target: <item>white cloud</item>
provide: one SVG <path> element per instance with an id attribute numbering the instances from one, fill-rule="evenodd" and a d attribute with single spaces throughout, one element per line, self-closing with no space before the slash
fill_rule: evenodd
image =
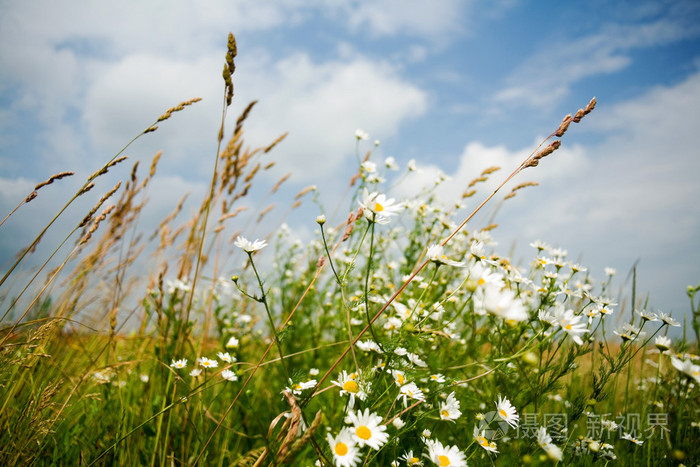
<path id="1" fill-rule="evenodd" d="M 241 65 L 239 96 L 244 102 L 253 98 L 260 98 L 259 103 L 247 124 L 247 135 L 254 141 L 264 144 L 275 139 L 281 132 L 290 131 L 289 136 L 275 151 L 279 166 L 277 173 L 293 170 L 298 180 L 307 180 L 311 176 L 316 180 L 333 176 L 342 165 L 353 158 L 355 129 L 362 128 L 371 132 L 371 139 L 382 139 L 394 135 L 404 120 L 421 116 L 427 108 L 427 97 L 423 91 L 403 79 L 393 67 L 387 64 L 375 62 L 361 56 L 350 59 L 320 63 L 312 61 L 308 55 L 299 53 L 275 63 L 256 57 L 256 62 L 246 62 Z M 313 167 L 313 171 L 297 170 L 305 167 Z"/>
<path id="2" fill-rule="evenodd" d="M 524 59 L 507 80 L 505 87 L 494 94 L 493 99 L 496 103 L 511 105 L 524 105 L 534 107 L 550 107 L 568 94 L 571 85 L 592 76 L 614 73 L 627 67 L 632 63 L 631 55 L 635 50 L 667 44 L 697 36 L 700 32 L 700 27 L 681 16 L 660 19 L 652 22 L 630 25 L 612 24 L 604 25 L 596 33 L 571 39 L 558 37 L 555 44 L 550 43 L 553 38 L 541 45 L 541 50 Z"/>

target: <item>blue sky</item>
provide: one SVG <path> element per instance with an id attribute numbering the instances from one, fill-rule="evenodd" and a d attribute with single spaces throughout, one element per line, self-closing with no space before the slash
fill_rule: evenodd
<path id="1" fill-rule="evenodd" d="M 487 1 L 351 1 L 314 0 L 167 2 L 4 1 L 0 1 L 0 210 L 8 213 L 38 182 L 59 171 L 72 170 L 79 175 L 29 204 L 0 233 L 0 259 L 3 263 L 37 233 L 45 217 L 57 208 L 75 186 L 171 105 L 197 95 L 204 99 L 128 150 L 130 158 L 147 162 L 159 148 L 165 153 L 150 195 L 154 209 L 169 213 L 183 192 L 203 193 L 211 172 L 222 88 L 220 76 L 227 32 L 235 32 L 239 48 L 233 116 L 254 98 L 260 101 L 247 125 L 247 141 L 262 146 L 287 130 L 291 135 L 274 151 L 277 165 L 266 182 L 272 185 L 280 175 L 293 170 L 287 195 L 315 183 L 328 210 L 334 206 L 355 167 L 354 130 L 359 127 L 381 142 L 376 157 L 394 156 L 403 168 L 413 158 L 422 169 L 395 193 L 398 197 L 432 181 L 441 170 L 453 177 L 440 188 L 446 202 L 460 196 L 466 183 L 488 165 L 514 168 L 561 120 L 596 96 L 599 103 L 594 113 L 567 132 L 562 150 L 517 181 L 537 180 L 542 185 L 521 193 L 497 212 L 499 251 L 506 253 L 515 244 L 515 260 L 532 256 L 528 243 L 536 239 L 564 248 L 602 280 L 604 266 L 616 267 L 620 285 L 631 267 L 638 260 L 638 289 L 649 293 L 652 306 L 679 315 L 688 309 L 685 286 L 700 283 L 700 157 L 700 4 L 695 1 L 563 2 Z"/>

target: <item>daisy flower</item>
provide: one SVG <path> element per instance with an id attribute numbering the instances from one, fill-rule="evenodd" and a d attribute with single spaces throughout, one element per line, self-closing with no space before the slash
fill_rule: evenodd
<path id="1" fill-rule="evenodd" d="M 478 286 L 492 285 L 501 288 L 505 285 L 502 275 L 484 266 L 480 261 L 470 267 L 469 272 L 469 277 L 475 281 L 476 281 Z"/>
<path id="2" fill-rule="evenodd" d="M 552 439 L 547 432 L 545 427 L 539 427 L 536 433 L 537 441 L 538 445 L 544 450 L 549 458 L 554 461 L 562 461 L 562 452 L 560 448 L 552 443 Z"/>
<path id="3" fill-rule="evenodd" d="M 226 348 L 237 348 L 239 345 L 239 339 L 236 339 L 238 338 L 231 336 L 225 345 Z"/>
<path id="4" fill-rule="evenodd" d="M 422 460 L 419 458 L 414 456 L 413 451 L 414 450 L 408 450 L 410 451 L 404 453 L 400 458 L 401 460 L 405 461 L 405 464 L 409 466 L 422 466 L 423 464 Z"/>
<path id="5" fill-rule="evenodd" d="M 266 246 L 267 246 L 267 242 L 264 240 L 259 240 L 257 239 L 253 242 L 251 242 L 242 236 L 238 236 L 234 243 L 235 246 L 241 248 L 247 253 L 252 253 L 256 251 L 260 250 Z"/>
<path id="6" fill-rule="evenodd" d="M 404 408 L 408 406 L 408 399 L 422 400 L 424 397 L 422 390 L 414 383 L 412 382 L 405 385 L 400 388 L 400 395 L 403 399 Z"/>
<path id="7" fill-rule="evenodd" d="M 300 395 L 304 390 L 314 388 L 318 382 L 314 379 L 310 380 L 306 382 L 292 383 L 292 379 L 288 379 L 292 387 L 285 388 L 290 391 L 295 395 Z"/>
<path id="8" fill-rule="evenodd" d="M 361 140 L 366 140 L 370 137 L 369 136 L 365 131 L 361 129 L 357 129 L 355 132 L 355 136 L 358 141 Z"/>
<path id="9" fill-rule="evenodd" d="M 224 353 L 219 351 L 217 355 L 219 359 L 227 363 L 230 363 L 235 362 L 235 358 L 231 357 L 231 355 L 227 352 Z"/>
<path id="10" fill-rule="evenodd" d="M 221 375 L 223 379 L 234 382 L 238 380 L 238 379 L 237 375 L 232 371 L 227 369 L 221 372 Z"/>
<path id="11" fill-rule="evenodd" d="M 512 427 L 515 428 L 517 427 L 519 421 L 519 417 L 514 406 L 510 402 L 507 398 L 503 398 L 499 395 L 498 397 L 497 408 L 498 415 Z"/>
<path id="12" fill-rule="evenodd" d="M 404 372 L 400 370 L 392 370 L 391 372 L 395 382 L 397 386 L 401 387 L 402 386 L 407 382 L 406 377 Z"/>
<path id="13" fill-rule="evenodd" d="M 337 467 L 354 467 L 360 462 L 360 454 L 352 435 L 352 431 L 348 428 L 343 428 L 336 437 L 331 436 L 330 433 L 326 436 L 331 449 L 335 463 Z"/>
<path id="14" fill-rule="evenodd" d="M 659 312 L 658 317 L 658 318 L 666 324 L 670 326 L 679 327 L 680 323 L 672 318 L 670 315 L 664 312 Z"/>
<path id="15" fill-rule="evenodd" d="M 433 374 L 431 375 L 430 376 L 430 380 L 433 382 L 440 383 L 444 383 L 446 380 L 444 375 L 440 374 Z"/>
<path id="16" fill-rule="evenodd" d="M 489 442 L 489 440 L 485 438 L 485 430 L 480 431 L 476 425 L 473 431 L 473 437 L 476 442 L 484 449 L 489 452 L 498 453 L 497 444 L 493 441 Z"/>
<path id="17" fill-rule="evenodd" d="M 640 440 L 633 436 L 629 433 L 623 433 L 623 434 L 620 439 L 624 439 L 629 441 L 637 445 L 642 445 L 644 441 Z"/>
<path id="18" fill-rule="evenodd" d="M 382 417 L 374 413 L 370 413 L 369 409 L 365 409 L 364 413 L 361 411 L 357 412 L 351 411 L 346 418 L 345 422 L 352 425 L 352 432 L 355 440 L 361 449 L 366 445 L 376 450 L 380 449 L 382 445 L 386 443 L 388 439 L 388 435 L 386 432 L 386 426 L 381 424 Z"/>
<path id="19" fill-rule="evenodd" d="M 439 413 L 442 420 L 453 421 L 457 419 L 461 414 L 460 407 L 460 403 L 455 397 L 455 393 L 453 392 L 448 395 L 448 396 L 445 402 L 441 403 Z"/>
<path id="20" fill-rule="evenodd" d="M 429 451 L 428 454 L 429 459 L 436 465 L 443 467 L 447 466 L 456 467 L 465 467 L 467 466 L 465 454 L 461 452 L 457 446 L 444 446 L 439 441 L 425 440 Z"/>
<path id="21" fill-rule="evenodd" d="M 672 344 L 672 343 L 671 339 L 666 336 L 660 335 L 655 338 L 654 345 L 662 352 L 663 352 L 670 349 Z"/>
<path id="22" fill-rule="evenodd" d="M 205 357 L 202 357 L 198 359 L 198 361 L 200 366 L 206 369 L 210 368 L 214 368 L 218 367 L 218 362 L 215 360 L 209 359 Z"/>
<path id="23" fill-rule="evenodd" d="M 685 360 L 681 360 L 675 357 L 671 357 L 671 361 L 674 368 L 692 378 L 700 384 L 700 365 L 693 364 L 689 358 Z"/>
<path id="24" fill-rule="evenodd" d="M 523 321 L 528 319 L 528 315 L 523 303 L 515 294 L 511 289 L 505 289 L 501 290 L 494 286 L 491 286 L 477 289 L 474 295 L 474 306 L 477 314 L 485 314 L 487 312 L 506 320 L 519 321 Z"/>
<path id="25" fill-rule="evenodd" d="M 385 194 L 380 194 L 376 192 L 369 193 L 366 187 L 363 192 L 362 199 L 359 204 L 362 208 L 366 218 L 377 223 L 389 223 L 387 216 L 391 216 L 396 215 L 401 208 L 401 204 L 395 204 L 393 198 L 387 199 Z"/>
<path id="26" fill-rule="evenodd" d="M 348 374 L 344 369 L 339 376 L 338 381 L 331 381 L 331 383 L 341 388 L 340 393 L 342 395 L 349 395 L 349 406 L 350 408 L 354 407 L 355 397 L 359 398 L 361 400 L 365 400 L 367 396 L 367 389 L 370 387 L 368 383 L 363 384 L 357 373 L 352 373 Z"/>
<path id="27" fill-rule="evenodd" d="M 573 310 L 564 308 L 563 306 L 557 306 L 554 313 L 555 318 L 564 331 L 572 338 L 577 345 L 582 345 L 583 343 L 580 335 L 589 332 L 585 324 L 580 322 L 582 316 L 576 316 Z"/>
<path id="28" fill-rule="evenodd" d="M 171 367 L 178 369 L 182 369 L 186 367 L 187 363 L 187 359 L 174 360 L 173 358 L 171 365 Z"/>
<path id="29" fill-rule="evenodd" d="M 452 260 L 448 258 L 444 253 L 444 249 L 441 245 L 436 244 L 429 247 L 427 251 L 427 258 L 431 261 L 439 265 L 443 264 L 458 267 L 465 267 L 464 263 Z"/>

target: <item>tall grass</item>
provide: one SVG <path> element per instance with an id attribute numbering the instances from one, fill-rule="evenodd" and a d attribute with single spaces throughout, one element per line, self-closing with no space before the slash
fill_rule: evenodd
<path id="1" fill-rule="evenodd" d="M 490 231 L 497 225 L 473 225 L 473 217 L 515 177 L 535 168 L 558 149 L 571 124 L 577 124 L 595 108 L 595 99 L 563 122 L 489 193 L 479 191 L 501 168 L 489 167 L 466 184 L 462 198 L 446 206 L 435 194 L 440 182 L 400 202 L 389 197 L 386 187 L 416 170 L 412 163 L 402 172 L 393 160 L 378 161 L 363 132 L 355 133 L 359 168 L 348 183 L 347 216 L 336 222 L 331 213 L 318 212 L 315 237 L 305 245 L 295 240 L 283 223 L 263 240 L 248 240 L 274 205 L 246 213 L 243 205 L 257 176 L 274 165 L 266 156 L 286 136 L 254 150 L 245 144 L 243 127 L 256 102 L 245 107 L 228 139 L 223 126 L 234 95 L 235 39 L 229 34 L 223 78 L 222 115 L 209 190 L 188 219 L 184 214 L 185 195 L 153 233 L 139 227 L 161 154 L 155 155 L 145 176 L 136 162 L 125 180 L 97 195 L 95 204 L 12 298 L 4 301 L 0 339 L 1 465 L 466 465 L 572 464 L 675 465 L 697 461 L 699 367 L 690 342 L 667 337 L 670 328 L 680 324 L 664 313 L 646 309 L 634 289 L 630 297 L 613 295 L 614 270 L 598 281 L 584 266 L 569 261 L 566 252 L 534 240 L 532 262 L 520 267 L 496 252 Z M 121 150 L 92 175 L 10 266 L 0 282 L 4 288 L 56 221 L 80 197 L 93 195 L 108 169 L 127 162 Z M 157 127 L 199 99 L 190 99 L 168 110 L 134 139 L 157 136 Z M 45 186 L 69 175 L 61 172 L 40 183 L 10 215 L 21 215 L 22 204 L 40 201 Z M 500 198 L 503 203 L 535 184 L 523 181 Z M 287 215 L 298 207 L 314 187 L 307 187 L 290 202 Z M 694 329 L 698 334 L 696 288 L 689 287 Z M 242 254 L 244 265 L 232 271 L 225 259 Z M 74 244 L 65 258 L 56 258 L 65 244 Z M 273 195 L 290 176 L 283 176 L 269 191 Z"/>

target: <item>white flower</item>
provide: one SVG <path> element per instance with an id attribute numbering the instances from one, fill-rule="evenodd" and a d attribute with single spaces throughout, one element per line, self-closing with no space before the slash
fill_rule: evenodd
<path id="1" fill-rule="evenodd" d="M 392 424 L 395 428 L 400 429 L 404 427 L 405 425 L 405 423 L 401 418 L 397 417 L 392 421 Z"/>
<path id="2" fill-rule="evenodd" d="M 422 460 L 414 455 L 413 450 L 409 450 L 409 451 L 404 453 L 400 458 L 400 459 L 405 461 L 406 465 L 411 466 L 422 466 L 423 464 Z"/>
<path id="3" fill-rule="evenodd" d="M 580 323 L 581 319 L 581 316 L 576 316 L 572 309 L 566 309 L 560 305 L 556 307 L 554 314 L 556 320 L 561 327 L 574 341 L 578 345 L 582 345 L 583 342 L 580 336 L 585 333 L 589 332 L 584 323 Z"/>
<path id="4" fill-rule="evenodd" d="M 378 353 L 382 353 L 381 349 L 377 343 L 371 340 L 367 340 L 365 341 L 359 341 L 356 343 L 356 347 L 364 351 L 373 351 Z"/>
<path id="5" fill-rule="evenodd" d="M 285 388 L 291 391 L 295 395 L 300 395 L 304 390 L 314 388 L 318 382 L 314 379 L 310 380 L 306 382 L 292 383 L 292 381 L 290 378 L 291 387 Z"/>
<path id="6" fill-rule="evenodd" d="M 448 396 L 445 402 L 441 403 L 439 413 L 442 420 L 453 421 L 457 419 L 461 414 L 460 407 L 460 403 L 455 397 L 455 393 L 453 392 L 448 395 Z"/>
<path id="7" fill-rule="evenodd" d="M 671 356 L 671 361 L 673 366 L 679 371 L 694 379 L 696 382 L 700 383 L 700 365 L 693 364 L 690 359 L 681 360 Z"/>
<path id="8" fill-rule="evenodd" d="M 671 339 L 666 336 L 661 335 L 656 337 L 654 343 L 657 348 L 662 352 L 670 349 L 672 344 Z"/>
<path id="9" fill-rule="evenodd" d="M 370 161 L 364 161 L 361 165 L 362 169 L 367 173 L 372 173 L 376 172 L 377 168 L 375 163 Z"/>
<path id="10" fill-rule="evenodd" d="M 646 310 L 638 311 L 640 310 L 635 310 L 635 312 L 639 315 L 643 322 L 650 321 L 657 321 L 658 319 L 657 315 L 656 314 L 652 312 L 647 312 Z"/>
<path id="11" fill-rule="evenodd" d="M 370 137 L 369 136 L 366 132 L 361 129 L 357 129 L 355 132 L 355 136 L 357 140 L 366 140 Z"/>
<path id="12" fill-rule="evenodd" d="M 365 400 L 367 396 L 367 390 L 369 387 L 369 383 L 362 383 L 360 376 L 356 373 L 352 373 L 348 374 L 344 369 L 339 376 L 338 381 L 332 381 L 333 384 L 341 388 L 340 393 L 342 395 L 349 395 L 349 406 L 350 408 L 354 407 L 355 397 L 359 398 L 361 400 Z"/>
<path id="13" fill-rule="evenodd" d="M 311 376 L 315 376 L 317 375 L 321 372 L 320 371 L 318 368 L 311 368 L 309 369 L 309 373 Z"/>
<path id="14" fill-rule="evenodd" d="M 514 428 L 518 427 L 519 417 L 515 409 L 507 398 L 503 398 L 499 395 L 498 397 L 497 408 L 498 415 L 512 427 Z"/>
<path id="15" fill-rule="evenodd" d="M 446 380 L 443 374 L 433 374 L 431 375 L 430 376 L 430 380 L 434 382 L 440 383 L 444 383 Z"/>
<path id="16" fill-rule="evenodd" d="M 226 369 L 221 372 L 221 374 L 222 378 L 229 381 L 233 381 L 234 382 L 238 380 L 238 377 L 233 371 Z"/>
<path id="17" fill-rule="evenodd" d="M 237 348 L 239 345 L 239 340 L 235 337 L 231 336 L 225 345 L 226 348 Z"/>
<path id="18" fill-rule="evenodd" d="M 387 157 L 384 162 L 386 168 L 393 170 L 397 170 L 400 168 L 399 167 L 396 162 L 394 157 Z"/>
<path id="19" fill-rule="evenodd" d="M 227 363 L 231 363 L 236 361 L 236 359 L 231 356 L 228 352 L 222 353 L 223 352 L 218 352 L 217 357 L 221 360 Z"/>
<path id="20" fill-rule="evenodd" d="M 202 372 L 203 371 L 199 368 L 195 368 L 188 374 L 193 377 L 198 377 Z"/>
<path id="21" fill-rule="evenodd" d="M 680 323 L 672 318 L 671 316 L 664 312 L 659 312 L 658 318 L 666 324 L 670 326 L 679 327 Z"/>
<path id="22" fill-rule="evenodd" d="M 476 425 L 473 431 L 473 436 L 476 442 L 484 449 L 489 452 L 498 453 L 497 444 L 493 441 L 489 442 L 489 440 L 485 438 L 485 430 L 480 431 Z"/>
<path id="23" fill-rule="evenodd" d="M 192 291 L 191 285 L 185 282 L 180 279 L 176 279 L 174 280 L 170 280 L 166 282 L 166 293 L 172 294 L 177 291 L 188 292 Z"/>
<path id="24" fill-rule="evenodd" d="M 335 438 L 328 434 L 327 439 L 331 449 L 335 463 L 337 467 L 354 467 L 360 462 L 360 454 L 352 435 L 352 431 L 348 428 L 343 428 Z"/>
<path id="25" fill-rule="evenodd" d="M 427 258 L 431 261 L 437 264 L 443 264 L 458 267 L 465 267 L 464 263 L 452 260 L 448 258 L 444 253 L 444 249 L 440 244 L 436 244 L 429 247 L 427 251 Z"/>
<path id="26" fill-rule="evenodd" d="M 397 386 L 401 387 L 402 386 L 407 383 L 406 377 L 404 372 L 400 370 L 392 370 L 391 372 L 395 382 Z"/>
<path id="27" fill-rule="evenodd" d="M 198 359 L 199 365 L 204 368 L 214 368 L 218 367 L 218 362 L 215 360 L 209 359 L 205 357 L 202 357 Z"/>
<path id="28" fill-rule="evenodd" d="M 623 434 L 620 439 L 624 439 L 629 441 L 637 445 L 642 445 L 643 441 L 638 439 L 630 434 L 631 433 L 623 433 Z"/>
<path id="29" fill-rule="evenodd" d="M 395 204 L 393 198 L 387 199 L 385 194 L 380 194 L 376 192 L 369 193 L 366 187 L 363 191 L 362 200 L 358 202 L 361 207 L 366 218 L 372 221 L 382 224 L 390 222 L 387 218 L 387 216 L 397 215 L 401 208 L 401 204 Z"/>
<path id="30" fill-rule="evenodd" d="M 428 448 L 428 456 L 433 463 L 438 466 L 463 467 L 467 466 L 465 454 L 461 452 L 457 446 L 443 446 L 438 440 L 426 440 L 426 444 Z"/>
<path id="31" fill-rule="evenodd" d="M 171 367 L 178 369 L 181 369 L 186 367 L 187 363 L 187 359 L 174 360 L 173 358 L 171 365 Z"/>
<path id="32" fill-rule="evenodd" d="M 610 277 L 614 276 L 616 273 L 616 269 L 608 267 L 605 267 L 604 270 L 605 274 Z"/>
<path id="33" fill-rule="evenodd" d="M 491 313 L 506 320 L 519 321 L 523 321 L 528 319 L 528 315 L 522 302 L 511 289 L 506 289 L 500 290 L 496 287 L 490 286 L 483 288 L 478 288 L 474 295 L 474 301 L 475 313 L 480 314 Z"/>
<path id="34" fill-rule="evenodd" d="M 423 400 L 424 396 L 422 390 L 414 383 L 412 382 L 404 385 L 400 388 L 400 395 L 403 399 L 404 408 L 408 406 L 408 399 Z"/>
<path id="35" fill-rule="evenodd" d="M 472 280 L 476 281 L 478 286 L 493 285 L 500 289 L 504 287 L 503 276 L 487 267 L 486 267 L 480 261 L 470 267 L 469 276 Z"/>
<path id="36" fill-rule="evenodd" d="M 547 432 L 545 427 L 539 427 L 536 433 L 537 437 L 537 442 L 539 445 L 546 453 L 551 460 L 556 461 L 562 461 L 562 450 L 557 446 L 553 444 L 551 438 Z"/>
<path id="37" fill-rule="evenodd" d="M 353 437 L 361 449 L 366 445 L 376 450 L 380 449 L 382 445 L 386 443 L 388 439 L 388 435 L 386 432 L 386 426 L 381 424 L 382 417 L 365 409 L 365 412 L 358 412 L 350 411 L 345 420 L 346 423 L 353 425 Z"/>
<path id="38" fill-rule="evenodd" d="M 257 239 L 253 242 L 251 242 L 244 237 L 238 236 L 234 243 L 235 246 L 240 248 L 244 250 L 245 252 L 250 253 L 260 250 L 266 246 L 267 246 L 267 242 L 264 240 L 259 240 Z"/>

